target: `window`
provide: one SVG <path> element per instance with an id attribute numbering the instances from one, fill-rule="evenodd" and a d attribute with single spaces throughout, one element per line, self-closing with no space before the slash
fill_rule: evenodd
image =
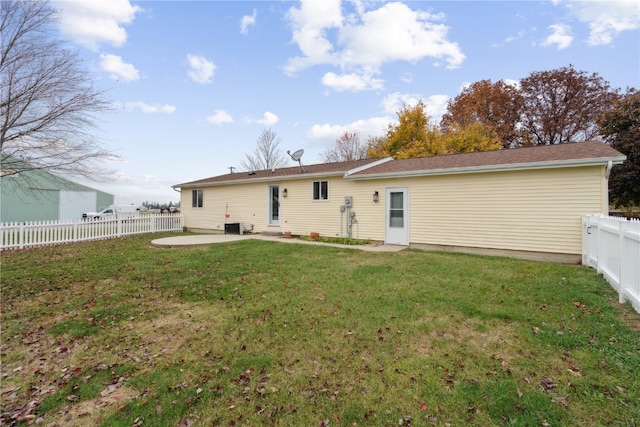
<path id="1" fill-rule="evenodd" d="M 400 228 L 404 227 L 404 209 L 403 192 L 391 192 L 390 195 L 389 222 L 389 227 L 396 227 Z"/>
<path id="2" fill-rule="evenodd" d="M 313 183 L 313 200 L 328 200 L 328 181 L 316 181 L 314 182 Z"/>
<path id="3" fill-rule="evenodd" d="M 198 189 L 196 190 L 192 190 L 192 207 L 197 208 L 199 208 L 203 207 L 203 191 L 202 189 Z"/>

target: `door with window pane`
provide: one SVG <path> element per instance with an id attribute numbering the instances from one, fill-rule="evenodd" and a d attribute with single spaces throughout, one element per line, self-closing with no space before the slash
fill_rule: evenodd
<path id="1" fill-rule="evenodd" d="M 408 191 L 406 187 L 400 188 L 387 188 L 385 200 L 386 205 L 385 209 L 386 213 L 385 239 L 385 243 L 405 246 L 409 245 L 408 228 Z"/>
<path id="2" fill-rule="evenodd" d="M 268 199 L 269 209 L 269 214 L 268 221 L 270 225 L 280 225 L 280 186 L 276 184 L 277 185 L 269 185 L 269 195 Z"/>

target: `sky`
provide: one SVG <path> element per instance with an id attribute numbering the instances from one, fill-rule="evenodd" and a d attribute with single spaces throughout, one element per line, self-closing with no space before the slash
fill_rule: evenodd
<path id="1" fill-rule="evenodd" d="M 577 70 L 597 74 L 616 88 L 640 87 L 640 1 L 377 1 L 373 0 L 217 1 L 52 0 L 59 12 L 58 35 L 79 51 L 85 67 L 113 104 L 113 111 L 100 117 L 95 135 L 120 158 L 104 166 L 116 171 L 111 180 L 96 182 L 77 181 L 115 195 L 115 203 L 178 202 L 179 196 L 172 185 L 227 173 L 256 148 L 256 141 L 265 128 L 277 133 L 281 152 L 303 150 L 302 164 L 322 163 L 323 155 L 345 131 L 358 133 L 361 140 L 383 135 L 389 124 L 395 123 L 401 107 L 423 101 L 433 122 L 438 122 L 447 105 L 467 84 L 486 79 L 513 83 L 537 71 L 552 70 L 571 65 Z M 287 157 L 289 167 L 298 164 Z"/>

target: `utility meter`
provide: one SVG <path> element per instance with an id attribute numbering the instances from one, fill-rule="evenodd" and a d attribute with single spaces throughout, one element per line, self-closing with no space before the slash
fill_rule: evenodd
<path id="1" fill-rule="evenodd" d="M 352 196 L 345 196 L 345 200 L 344 205 L 347 207 L 351 207 L 352 205 Z"/>
<path id="2" fill-rule="evenodd" d="M 340 208 L 340 212 L 344 213 L 346 211 L 346 207 L 345 205 L 341 205 Z"/>

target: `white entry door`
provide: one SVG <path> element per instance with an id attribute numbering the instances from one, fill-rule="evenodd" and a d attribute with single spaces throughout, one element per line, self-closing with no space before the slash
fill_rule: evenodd
<path id="1" fill-rule="evenodd" d="M 385 244 L 389 244 L 407 246 L 409 245 L 408 220 L 408 191 L 406 187 L 398 187 L 394 188 L 387 188 L 385 200 L 386 205 L 385 210 L 386 212 L 385 217 Z"/>
<path id="2" fill-rule="evenodd" d="M 276 184 L 277 185 L 269 185 L 268 208 L 268 225 L 280 225 L 280 186 Z"/>

